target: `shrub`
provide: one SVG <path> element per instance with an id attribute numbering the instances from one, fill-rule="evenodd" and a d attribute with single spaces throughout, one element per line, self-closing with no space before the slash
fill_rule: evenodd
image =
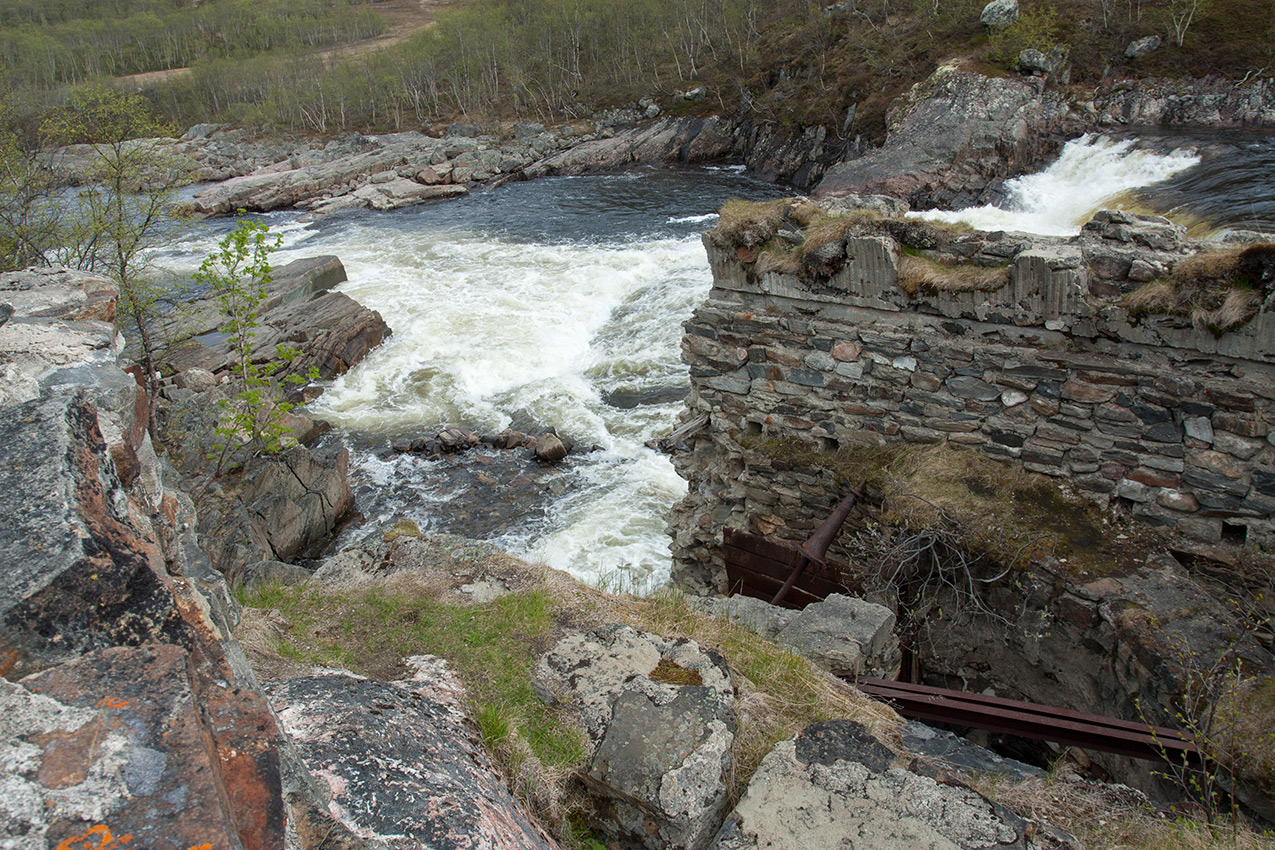
<path id="1" fill-rule="evenodd" d="M 990 37 L 988 57 L 994 62 L 1011 70 L 1017 70 L 1019 53 L 1024 50 L 1032 48 L 1048 53 L 1059 45 L 1060 33 L 1057 11 L 1053 5 L 1032 7 L 1023 11 L 1017 21 Z"/>

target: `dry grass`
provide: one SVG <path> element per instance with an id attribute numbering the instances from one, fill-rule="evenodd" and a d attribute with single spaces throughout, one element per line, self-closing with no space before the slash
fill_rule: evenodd
<path id="1" fill-rule="evenodd" d="M 835 474 L 838 486 L 866 484 L 877 489 L 883 488 L 890 473 L 902 456 L 914 450 L 900 444 L 886 444 L 870 446 L 847 446 L 832 450 L 826 450 L 798 437 L 765 437 L 735 431 L 731 437 L 743 448 L 794 467 L 808 467 L 830 471 Z"/>
<path id="2" fill-rule="evenodd" d="M 1177 304 L 1178 296 L 1177 289 L 1173 283 L 1163 280 L 1157 280 L 1146 284 L 1125 297 L 1125 306 L 1131 311 L 1137 313 L 1166 313 L 1174 310 Z"/>
<path id="3" fill-rule="evenodd" d="M 1009 266 L 987 267 L 970 264 L 944 265 L 920 256 L 904 254 L 899 257 L 899 286 L 912 297 L 921 292 L 933 293 L 948 292 L 996 291 L 1010 283 Z"/>
<path id="4" fill-rule="evenodd" d="M 1197 253 L 1178 262 L 1168 280 L 1152 281 L 1127 296 L 1124 304 L 1135 315 L 1161 314 L 1188 317 L 1196 329 L 1207 329 L 1219 336 L 1244 325 L 1257 315 L 1270 288 L 1270 267 L 1275 266 L 1270 258 L 1275 255 L 1275 245 L 1263 243 L 1246 247 L 1234 247 Z"/>
<path id="5" fill-rule="evenodd" d="M 1231 289 L 1226 294 L 1221 306 L 1211 309 L 1201 306 L 1192 310 L 1191 317 L 1194 326 L 1199 329 L 1208 329 L 1219 335 L 1244 325 L 1256 315 L 1261 305 L 1262 300 L 1259 294 L 1253 291 Z"/>
<path id="6" fill-rule="evenodd" d="M 727 201 L 720 210 L 717 225 L 706 232 L 713 244 L 726 248 L 753 248 L 764 244 L 773 238 L 786 219 L 789 212 L 798 201 L 794 199 L 782 199 L 773 201 L 759 202 L 736 200 Z"/>
<path id="7" fill-rule="evenodd" d="M 1122 539 L 1110 534 L 1101 513 L 1089 502 L 1064 496 L 1054 480 L 992 459 L 970 450 L 950 446 L 936 445 L 904 453 L 889 470 L 883 488 L 885 499 L 884 521 L 913 532 L 934 524 L 957 533 L 968 556 L 985 558 L 1004 567 L 1052 554 L 1063 561 L 1069 571 L 1103 575 L 1127 569 L 1145 559 L 1145 547 L 1153 531 L 1128 531 Z"/>
<path id="8" fill-rule="evenodd" d="M 880 219 L 878 214 L 868 211 L 859 211 L 843 216 L 830 216 L 819 206 L 803 198 L 764 202 L 728 201 L 720 212 L 717 226 L 707 232 L 709 239 L 720 247 L 739 250 L 741 259 L 752 263 L 755 272 L 797 275 L 817 279 L 830 277 L 840 269 L 845 259 L 844 241 L 848 235 L 874 228 Z"/>
<path id="9" fill-rule="evenodd" d="M 1168 818 L 1154 808 L 1141 793 L 1123 786 L 1049 776 L 1013 783 L 988 777 L 973 783 L 975 788 L 1028 820 L 1053 824 L 1071 833 L 1086 850 L 1256 850 L 1275 850 L 1275 837 L 1243 823 L 1225 823 L 1214 826 L 1188 818 L 1178 819 Z"/>
<path id="10" fill-rule="evenodd" d="M 799 275 L 802 270 L 801 256 L 798 250 L 786 250 L 779 248 L 769 248 L 759 253 L 754 265 L 755 271 L 759 274 L 768 274 Z"/>

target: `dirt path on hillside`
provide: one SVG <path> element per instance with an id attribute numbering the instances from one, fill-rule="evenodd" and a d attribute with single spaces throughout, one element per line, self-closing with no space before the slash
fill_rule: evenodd
<path id="1" fill-rule="evenodd" d="M 472 0 L 381 0 L 370 4 L 371 8 L 385 19 L 388 28 L 378 36 L 314 52 L 330 63 L 335 60 L 383 49 L 408 38 L 415 33 L 431 26 L 435 23 L 438 11 L 447 7 L 464 5 Z M 134 85 L 140 89 L 159 84 L 188 72 L 190 68 L 173 68 L 124 76 L 116 78 L 121 83 Z"/>

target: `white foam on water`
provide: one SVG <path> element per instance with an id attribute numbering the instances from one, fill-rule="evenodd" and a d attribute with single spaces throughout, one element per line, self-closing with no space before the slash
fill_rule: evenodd
<path id="1" fill-rule="evenodd" d="M 672 217 L 668 218 L 668 223 L 687 223 L 694 224 L 715 221 L 719 218 L 719 213 L 707 213 L 709 214 Z"/>
<path id="2" fill-rule="evenodd" d="M 1107 137 L 1087 134 L 1067 143 L 1056 161 L 1043 171 L 1011 180 L 1004 184 L 1008 199 L 1000 206 L 980 206 L 952 212 L 935 210 L 909 214 L 927 220 L 967 224 L 978 230 L 1006 230 L 1057 236 L 1074 236 L 1095 211 L 1109 205 L 1124 193 L 1158 183 L 1197 165 L 1200 160 L 1195 151 L 1181 150 L 1165 154 L 1135 147 L 1135 140 L 1114 140 Z"/>
<path id="3" fill-rule="evenodd" d="M 663 524 L 668 506 L 686 491 L 667 458 L 642 445 L 672 429 L 681 403 L 660 401 L 625 409 L 605 404 L 604 393 L 673 393 L 687 381 L 680 359 L 681 321 L 707 293 L 712 281 L 698 237 L 639 239 L 627 244 L 530 244 L 456 231 L 393 232 L 365 222 L 355 222 L 322 240 L 322 251 L 340 255 L 351 279 L 341 290 L 383 316 L 394 333 L 353 371 L 335 381 L 310 412 L 347 430 L 392 436 L 455 423 L 491 432 L 513 426 L 549 425 L 582 445 L 600 447 L 572 463 L 568 493 L 556 502 L 548 529 L 500 540 L 516 554 L 541 560 L 591 582 L 605 580 L 643 591 L 667 582 L 670 559 Z M 291 259 L 281 250 L 277 263 Z"/>

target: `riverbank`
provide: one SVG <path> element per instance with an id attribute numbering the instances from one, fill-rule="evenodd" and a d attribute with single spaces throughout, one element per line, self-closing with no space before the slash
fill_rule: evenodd
<path id="1" fill-rule="evenodd" d="M 1085 90 L 1061 85 L 1051 76 L 988 77 L 951 62 L 892 104 L 887 139 L 876 149 L 818 127 L 783 128 L 746 114 L 700 118 L 661 116 L 661 105 L 651 100 L 596 115 L 592 120 L 551 127 L 536 123 L 464 125 L 380 135 L 351 135 L 325 140 L 259 136 L 243 129 L 212 125 L 195 126 L 180 139 L 150 142 L 195 162 L 197 179 L 214 183 L 195 193 L 190 208 L 204 216 L 301 208 L 316 217 L 358 209 L 384 210 L 459 196 L 511 180 L 609 172 L 640 165 L 661 166 L 737 161 L 757 178 L 821 195 L 876 193 L 903 199 L 915 210 L 972 206 L 997 200 L 1003 181 L 1035 170 L 1059 151 L 1064 140 L 1089 132 L 1145 126 L 1163 129 L 1275 128 L 1275 80 L 1259 78 L 1238 83 L 1216 80 L 1125 80 Z M 69 147 L 59 158 L 59 170 L 72 177 L 86 167 L 85 150 Z"/>

